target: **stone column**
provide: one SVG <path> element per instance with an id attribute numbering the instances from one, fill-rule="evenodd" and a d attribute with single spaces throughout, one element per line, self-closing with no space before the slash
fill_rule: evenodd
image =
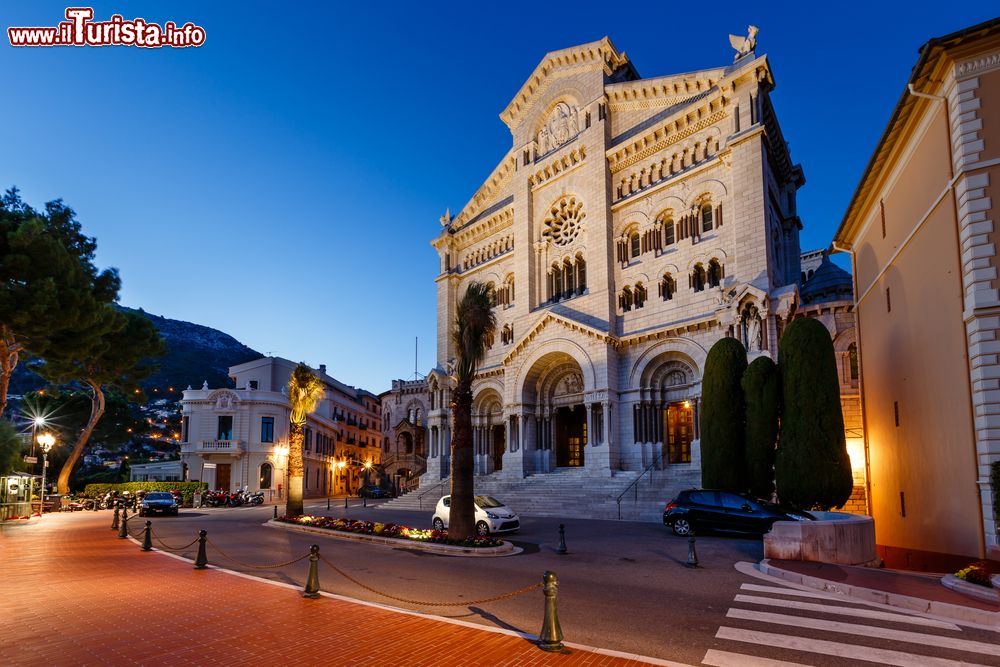
<path id="1" fill-rule="evenodd" d="M 587 415 L 587 438 L 585 446 L 589 448 L 595 446 L 594 423 L 594 404 L 593 402 L 585 404 Z"/>

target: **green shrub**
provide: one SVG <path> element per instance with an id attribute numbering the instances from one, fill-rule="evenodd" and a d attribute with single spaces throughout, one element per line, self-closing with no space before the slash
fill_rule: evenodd
<path id="1" fill-rule="evenodd" d="M 746 466 L 750 493 L 759 498 L 770 499 L 774 491 L 774 464 L 778 434 L 781 397 L 780 378 L 776 364 L 768 357 L 762 356 L 749 363 L 741 381 L 746 407 Z"/>
<path id="2" fill-rule="evenodd" d="M 207 484 L 200 482 L 158 481 L 148 481 L 144 482 L 131 482 L 112 484 L 105 483 L 89 484 L 85 487 L 84 492 L 88 497 L 101 498 L 110 491 L 117 491 L 119 495 L 126 491 L 134 494 L 140 490 L 151 491 L 169 491 L 178 490 L 182 493 L 183 505 L 191 505 L 195 491 L 207 489 Z"/>
<path id="3" fill-rule="evenodd" d="M 736 492 L 745 492 L 748 487 L 745 465 L 745 408 L 741 381 L 748 364 L 744 346 L 735 338 L 723 337 L 714 344 L 707 355 L 702 383 L 702 405 L 700 419 L 702 462 L 702 484 L 705 488 L 718 489 Z"/>
<path id="4" fill-rule="evenodd" d="M 791 322 L 784 332 L 779 344 L 779 365 L 782 391 L 781 430 L 775 465 L 775 478 L 779 499 L 798 507 L 826 509 L 842 506 L 850 497 L 853 487 L 852 471 L 846 445 L 838 376 L 834 349 L 829 332 L 820 321 L 809 318 L 800 318 Z"/>

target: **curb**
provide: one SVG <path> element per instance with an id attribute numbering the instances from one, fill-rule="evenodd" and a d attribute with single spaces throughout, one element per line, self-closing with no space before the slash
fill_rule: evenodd
<path id="1" fill-rule="evenodd" d="M 1000 593 L 997 589 L 968 582 L 963 580 L 952 574 L 945 574 L 941 581 L 944 587 L 971 598 L 981 601 L 994 604 L 1000 604 Z"/>
<path id="2" fill-rule="evenodd" d="M 349 541 L 373 543 L 398 548 L 415 549 L 453 557 L 500 557 L 520 554 L 523 550 L 506 541 L 502 546 L 494 547 L 471 548 L 424 542 L 416 540 L 391 538 L 332 530 L 330 529 L 292 524 L 272 519 L 262 524 L 268 527 L 320 535 L 327 537 Z"/>
<path id="3" fill-rule="evenodd" d="M 870 602 L 878 603 L 911 611 L 926 613 L 953 620 L 977 624 L 1000 629 L 1000 612 L 993 612 L 947 603 L 839 583 L 820 578 L 788 571 L 772 565 L 769 559 L 763 559 L 759 564 L 759 570 L 765 574 L 807 587 Z"/>

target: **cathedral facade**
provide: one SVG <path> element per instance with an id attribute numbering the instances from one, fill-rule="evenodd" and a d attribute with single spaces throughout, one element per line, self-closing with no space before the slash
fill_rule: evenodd
<path id="1" fill-rule="evenodd" d="M 426 378 L 426 473 L 432 481 L 448 476 L 450 372 L 455 356 L 451 335 L 458 301 L 472 280 L 492 285 L 498 329 L 474 383 L 473 423 L 476 473 L 498 479 L 550 473 L 558 468 L 582 468 L 587 475 L 610 476 L 621 470 L 666 469 L 686 478 L 700 471 L 699 418 L 702 373 L 708 349 L 722 336 L 737 336 L 753 356 L 777 356 L 777 340 L 799 303 L 801 271 L 796 191 L 805 182 L 801 168 L 793 163 L 769 97 L 774 84 L 767 57 L 754 53 L 754 29 L 748 38 L 733 41 L 738 52 L 732 64 L 685 74 L 642 78 L 625 54 L 606 39 L 547 54 L 500 116 L 512 133 L 511 147 L 458 215 L 445 214 L 433 245 L 439 253 L 437 366 Z"/>

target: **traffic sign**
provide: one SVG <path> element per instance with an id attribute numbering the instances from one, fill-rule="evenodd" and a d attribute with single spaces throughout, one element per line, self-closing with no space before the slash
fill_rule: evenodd
<path id="1" fill-rule="evenodd" d="M 25 455 L 24 458 L 24 462 L 30 464 L 37 464 L 37 457 Z"/>

